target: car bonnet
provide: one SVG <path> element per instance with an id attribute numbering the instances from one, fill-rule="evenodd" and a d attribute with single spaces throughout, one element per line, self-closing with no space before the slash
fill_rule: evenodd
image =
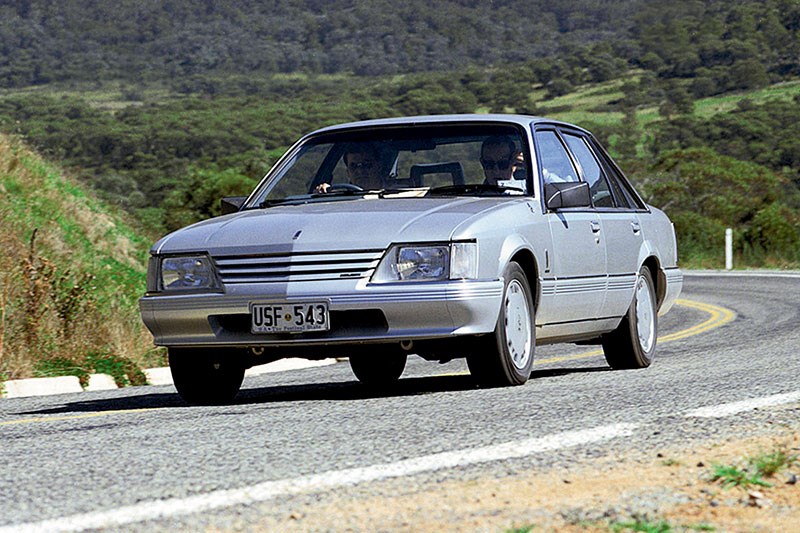
<path id="1" fill-rule="evenodd" d="M 280 206 L 237 213 L 204 221 L 177 231 L 161 239 L 153 248 L 153 252 L 166 254 L 207 251 L 211 255 L 281 253 L 288 251 L 320 251 L 382 249 L 393 243 L 408 242 L 439 242 L 449 240 L 458 226 L 468 220 L 511 199 L 491 198 L 462 198 L 362 199 Z"/>

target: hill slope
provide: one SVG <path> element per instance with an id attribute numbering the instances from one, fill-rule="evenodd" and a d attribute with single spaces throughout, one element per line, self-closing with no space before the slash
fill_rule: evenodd
<path id="1" fill-rule="evenodd" d="M 151 337 L 139 320 L 137 300 L 144 288 L 148 240 L 137 234 L 120 212 L 97 200 L 92 194 L 13 138 L 0 135 L 0 244 L 4 252 L 0 257 L 0 380 L 51 374 L 73 374 L 83 378 L 90 370 L 111 373 L 121 384 L 143 382 L 143 377 L 136 367 L 149 362 L 157 362 L 158 354 L 153 350 Z"/>

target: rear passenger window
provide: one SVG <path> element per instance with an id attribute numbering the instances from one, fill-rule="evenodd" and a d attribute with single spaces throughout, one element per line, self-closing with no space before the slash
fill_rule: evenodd
<path id="1" fill-rule="evenodd" d="M 644 209 L 645 206 L 632 191 L 626 180 L 618 171 L 602 147 L 597 144 L 595 140 L 590 140 L 591 144 L 595 152 L 601 159 L 601 163 L 606 172 L 611 187 L 615 194 L 618 206 L 627 209 Z"/>
<path id="2" fill-rule="evenodd" d="M 594 207 L 615 207 L 614 200 L 607 180 L 601 168 L 594 155 L 582 137 L 570 134 L 564 134 L 564 139 L 581 167 L 585 181 L 589 184 Z"/>

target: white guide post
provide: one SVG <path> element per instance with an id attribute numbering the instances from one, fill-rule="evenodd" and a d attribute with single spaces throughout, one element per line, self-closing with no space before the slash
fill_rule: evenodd
<path id="1" fill-rule="evenodd" d="M 732 248 L 733 242 L 732 228 L 727 228 L 725 232 L 725 266 L 726 270 L 731 270 L 733 267 L 733 252 Z"/>

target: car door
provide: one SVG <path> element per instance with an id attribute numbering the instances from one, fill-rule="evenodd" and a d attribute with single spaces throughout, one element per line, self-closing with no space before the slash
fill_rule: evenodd
<path id="1" fill-rule="evenodd" d="M 553 249 L 546 266 L 542 281 L 542 314 L 536 322 L 543 324 L 556 324 L 596 319 L 601 313 L 606 285 L 606 242 L 601 220 L 591 207 L 545 211 L 553 242 Z M 558 133 L 553 129 L 537 129 L 534 134 L 537 159 L 540 174 L 544 183 L 579 181 L 579 175 Z"/>
<path id="2" fill-rule="evenodd" d="M 598 157 L 597 151 L 602 149 L 587 136 L 579 132 L 562 132 L 564 140 L 578 163 L 583 178 L 590 186 L 591 197 L 604 232 L 606 249 L 606 265 L 608 277 L 608 285 L 600 315 L 604 318 L 622 316 L 628 308 L 632 300 L 643 241 L 643 237 L 636 207 L 625 194 L 620 184 L 609 175 L 610 165 L 604 165 L 602 157 Z"/>

